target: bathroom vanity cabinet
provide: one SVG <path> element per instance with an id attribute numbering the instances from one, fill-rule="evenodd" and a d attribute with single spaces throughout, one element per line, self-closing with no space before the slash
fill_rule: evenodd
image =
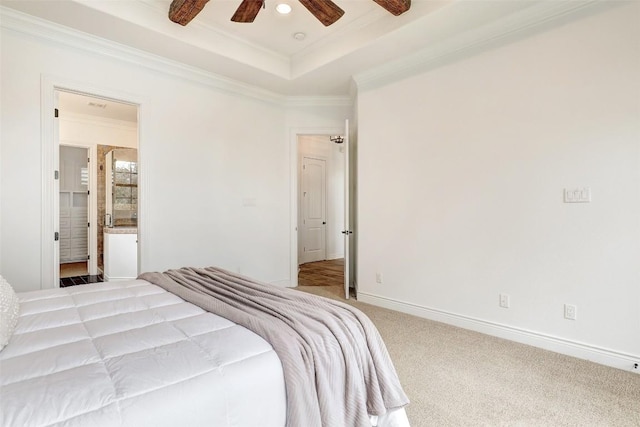
<path id="1" fill-rule="evenodd" d="M 109 281 L 130 280 L 136 278 L 138 274 L 137 269 L 137 228 L 129 228 L 117 227 L 115 228 L 105 228 L 104 237 L 104 280 Z"/>

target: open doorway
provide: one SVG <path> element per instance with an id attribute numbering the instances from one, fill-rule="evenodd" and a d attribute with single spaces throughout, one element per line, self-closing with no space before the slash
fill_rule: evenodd
<path id="1" fill-rule="evenodd" d="M 56 90 L 58 116 L 58 163 L 59 177 L 58 184 L 59 270 L 59 283 L 61 287 L 105 281 L 104 248 L 105 205 L 107 201 L 106 191 L 113 191 L 105 183 L 113 178 L 106 173 L 105 158 L 108 153 L 118 149 L 138 150 L 138 106 L 126 103 L 63 90 Z M 136 211 L 130 215 L 137 220 L 137 179 L 135 184 L 127 184 L 128 201 L 136 200 L 127 207 Z M 134 249 L 132 264 L 137 267 L 137 249 Z"/>
<path id="2" fill-rule="evenodd" d="M 85 147 L 81 147 L 61 145 L 59 153 L 59 219 L 60 273 L 61 285 L 73 284 L 73 278 L 88 276 L 89 272 L 89 227 L 90 223 L 89 210 L 89 150 Z"/>
<path id="3" fill-rule="evenodd" d="M 343 235 L 345 210 L 345 163 L 346 159 L 344 147 L 332 140 L 332 136 L 328 134 L 297 135 L 298 171 L 297 175 L 298 189 L 297 199 L 298 213 L 298 230 L 297 234 L 298 260 L 298 286 L 316 286 L 325 288 L 326 292 L 344 297 L 344 268 L 345 248 Z"/>

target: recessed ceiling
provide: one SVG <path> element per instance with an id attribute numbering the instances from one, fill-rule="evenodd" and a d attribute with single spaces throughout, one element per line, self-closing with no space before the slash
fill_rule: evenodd
<path id="1" fill-rule="evenodd" d="M 168 20 L 169 0 L 3 0 L 1 5 L 103 38 L 173 60 L 193 67 L 282 95 L 347 95 L 353 76 L 437 44 L 446 39 L 505 17 L 542 2 L 528 0 L 504 1 L 413 0 L 410 10 L 399 16 L 392 15 L 372 0 L 334 0 L 346 13 L 333 25 L 325 27 L 296 0 L 283 0 L 293 8 L 289 15 L 281 15 L 274 9 L 280 0 L 267 0 L 253 23 L 236 23 L 229 20 L 242 0 L 210 0 L 201 12 L 185 27 Z M 297 33 L 305 33 L 301 41 L 293 36 Z"/>

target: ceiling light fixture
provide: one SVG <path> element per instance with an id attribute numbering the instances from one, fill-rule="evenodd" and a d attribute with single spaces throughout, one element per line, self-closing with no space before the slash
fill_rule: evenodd
<path id="1" fill-rule="evenodd" d="M 284 3 L 279 3 L 276 7 L 276 11 L 281 14 L 285 15 L 290 13 L 292 11 L 292 7 L 288 4 Z"/>
<path id="2" fill-rule="evenodd" d="M 305 39 L 306 35 L 305 33 L 301 32 L 297 32 L 293 34 L 293 38 L 299 41 L 303 41 Z"/>

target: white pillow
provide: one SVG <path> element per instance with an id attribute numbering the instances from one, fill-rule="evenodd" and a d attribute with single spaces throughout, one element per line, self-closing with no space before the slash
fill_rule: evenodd
<path id="1" fill-rule="evenodd" d="M 17 323 L 19 312 L 19 301 L 15 292 L 9 283 L 0 275 L 0 351 L 4 348 L 9 341 L 12 334 Z"/>

